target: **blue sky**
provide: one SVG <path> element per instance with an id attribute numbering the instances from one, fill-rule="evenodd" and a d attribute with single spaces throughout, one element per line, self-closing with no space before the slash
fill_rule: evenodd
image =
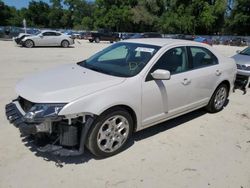
<path id="1" fill-rule="evenodd" d="M 28 7 L 28 5 L 31 0 L 3 0 L 4 3 L 10 6 L 13 6 L 17 8 L 18 9 L 25 7 Z M 51 1 L 49 0 L 41 0 L 48 3 Z M 38 1 L 40 0 L 35 0 Z"/>

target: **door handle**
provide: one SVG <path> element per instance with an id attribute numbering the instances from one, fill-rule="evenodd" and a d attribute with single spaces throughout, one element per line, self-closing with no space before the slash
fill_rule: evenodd
<path id="1" fill-rule="evenodd" d="M 219 70 L 216 70 L 216 75 L 219 76 L 223 73 Z"/>
<path id="2" fill-rule="evenodd" d="M 184 78 L 182 82 L 183 85 L 187 85 L 191 83 L 191 80 L 186 78 Z"/>

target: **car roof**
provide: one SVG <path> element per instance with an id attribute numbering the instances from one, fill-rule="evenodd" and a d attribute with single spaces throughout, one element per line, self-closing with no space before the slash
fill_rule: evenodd
<path id="1" fill-rule="evenodd" d="M 142 38 L 140 39 L 129 39 L 122 42 L 124 42 L 139 43 L 153 45 L 162 47 L 165 46 L 176 45 L 174 44 L 182 45 L 186 45 L 191 46 L 189 45 L 201 46 L 205 46 L 204 44 L 193 41 L 185 40 L 176 39 L 160 38 Z"/>

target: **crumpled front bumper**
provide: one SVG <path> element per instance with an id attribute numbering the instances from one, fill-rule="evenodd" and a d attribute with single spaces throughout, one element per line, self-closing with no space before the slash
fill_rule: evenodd
<path id="1" fill-rule="evenodd" d="M 36 150 L 40 152 L 49 153 L 54 155 L 65 156 L 75 156 L 83 154 L 84 152 L 85 143 L 87 136 L 88 131 L 94 120 L 95 119 L 91 116 L 87 118 L 86 122 L 82 125 L 81 132 L 79 132 L 80 137 L 78 145 L 78 148 L 71 148 L 65 147 L 59 144 L 55 144 L 54 142 L 41 147 L 37 146 Z M 38 130 L 37 131 L 37 126 L 39 126 L 39 123 L 26 123 L 24 117 L 25 113 L 20 104 L 17 98 L 16 100 L 14 100 L 10 103 L 5 106 L 5 111 L 7 118 L 11 124 L 12 124 L 20 130 L 21 136 L 26 136 L 33 135 L 37 134 Z"/>
<path id="2" fill-rule="evenodd" d="M 17 100 L 14 100 L 14 101 L 6 105 L 5 110 L 7 119 L 8 119 L 10 123 L 12 123 L 15 127 L 19 128 L 20 131 L 23 136 L 33 134 L 37 133 L 36 132 L 36 128 L 35 124 L 27 124 L 24 119 L 23 117 L 25 114 L 25 113 L 22 109 Z"/>

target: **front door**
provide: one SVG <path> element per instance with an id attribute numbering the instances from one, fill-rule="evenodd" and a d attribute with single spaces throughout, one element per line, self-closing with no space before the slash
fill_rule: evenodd
<path id="1" fill-rule="evenodd" d="M 167 50 L 155 64 L 151 69 L 148 74 L 146 78 L 142 83 L 142 125 L 147 126 L 155 122 L 161 121 L 166 118 L 183 112 L 189 108 L 191 88 L 192 84 L 190 78 L 191 72 L 187 70 L 189 70 L 189 65 L 187 55 L 186 47 L 177 47 Z M 170 71 L 172 77 L 168 80 L 154 80 L 151 75 L 151 73 L 158 69 L 161 69 Z"/>

